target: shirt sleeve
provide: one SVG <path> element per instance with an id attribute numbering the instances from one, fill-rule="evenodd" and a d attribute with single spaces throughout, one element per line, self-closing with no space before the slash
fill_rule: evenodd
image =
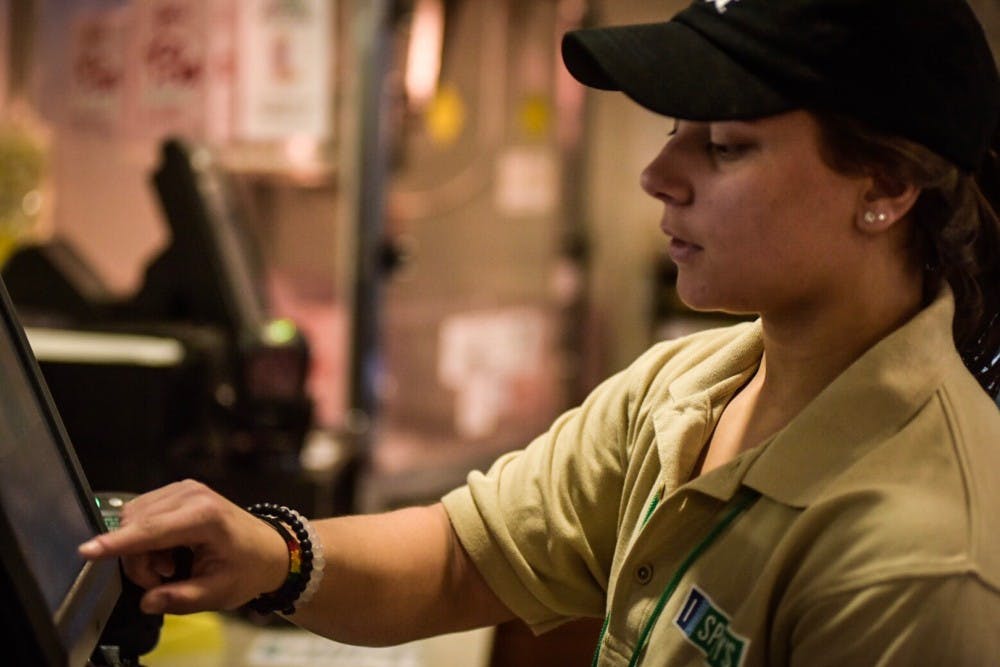
<path id="1" fill-rule="evenodd" d="M 625 466 L 630 406 L 628 372 L 619 373 L 598 387 L 581 406 L 564 414 L 541 436 L 523 450 L 500 458 L 485 475 L 472 472 L 466 485 L 442 499 L 461 543 L 497 596 L 536 632 L 545 631 L 572 617 L 603 615 L 610 567 L 616 544 Z"/>
<path id="2" fill-rule="evenodd" d="M 903 579 L 828 596 L 810 605 L 799 619 L 791 640 L 790 665 L 817 667 L 851 665 L 891 666 L 902 665 L 947 665 L 955 667 L 970 667 L 993 663 L 1000 654 L 1000 592 L 987 586 L 972 575 L 955 575 L 942 577 Z"/>

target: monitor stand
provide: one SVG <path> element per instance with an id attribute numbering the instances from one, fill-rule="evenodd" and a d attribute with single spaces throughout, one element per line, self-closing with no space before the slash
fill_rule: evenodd
<path id="1" fill-rule="evenodd" d="M 88 667 L 141 667 L 140 656 L 150 652 L 157 644 L 163 622 L 163 615 L 149 615 L 140 611 L 139 604 L 144 590 L 122 575 L 122 593 L 111 615 Z M 125 505 L 135 494 L 119 492 L 97 492 L 95 496 L 103 520 L 109 531 L 116 530 L 120 524 L 121 512 Z M 179 569 L 190 571 L 190 563 L 179 564 Z"/>
<path id="2" fill-rule="evenodd" d="M 122 657 L 121 647 L 100 645 L 95 651 L 94 655 L 88 663 L 86 667 L 142 667 L 137 658 L 133 659 Z"/>

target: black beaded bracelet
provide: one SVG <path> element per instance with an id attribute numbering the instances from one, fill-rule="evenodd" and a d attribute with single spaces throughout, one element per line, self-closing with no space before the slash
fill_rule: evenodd
<path id="1" fill-rule="evenodd" d="M 261 614 L 277 612 L 287 615 L 295 613 L 295 605 L 299 600 L 306 601 L 314 593 L 322 576 L 323 559 L 321 546 L 314 543 L 315 535 L 308 523 L 299 513 L 286 507 L 270 503 L 260 503 L 247 508 L 250 513 L 265 521 L 276 530 L 285 542 L 289 552 L 289 564 L 288 575 L 280 588 L 273 592 L 261 594 L 246 605 L 254 611 Z M 319 563 L 315 563 L 317 552 Z M 308 590 L 308 597 L 302 595 Z"/>

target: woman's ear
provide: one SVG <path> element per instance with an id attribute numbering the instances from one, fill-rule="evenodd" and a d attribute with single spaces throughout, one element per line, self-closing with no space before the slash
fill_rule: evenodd
<path id="1" fill-rule="evenodd" d="M 905 217 L 915 204 L 922 190 L 911 184 L 874 175 L 859 207 L 857 225 L 862 231 L 868 233 L 880 233 L 890 228 Z"/>

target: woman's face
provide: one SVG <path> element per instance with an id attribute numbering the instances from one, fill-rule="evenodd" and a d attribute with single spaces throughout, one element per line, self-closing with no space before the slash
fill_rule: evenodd
<path id="1" fill-rule="evenodd" d="M 865 195 L 871 188 L 871 179 L 838 175 L 820 158 L 819 125 L 808 112 L 797 111 L 752 121 L 699 122 L 679 121 L 669 141 L 643 172 L 641 180 L 644 190 L 665 204 L 660 228 L 671 238 L 669 252 L 678 267 L 678 293 L 685 303 L 694 309 L 747 313 L 775 314 L 819 307 L 838 297 L 856 298 L 845 293 L 846 279 L 863 256 L 864 235 L 857 228 L 858 216 L 864 213 Z"/>

